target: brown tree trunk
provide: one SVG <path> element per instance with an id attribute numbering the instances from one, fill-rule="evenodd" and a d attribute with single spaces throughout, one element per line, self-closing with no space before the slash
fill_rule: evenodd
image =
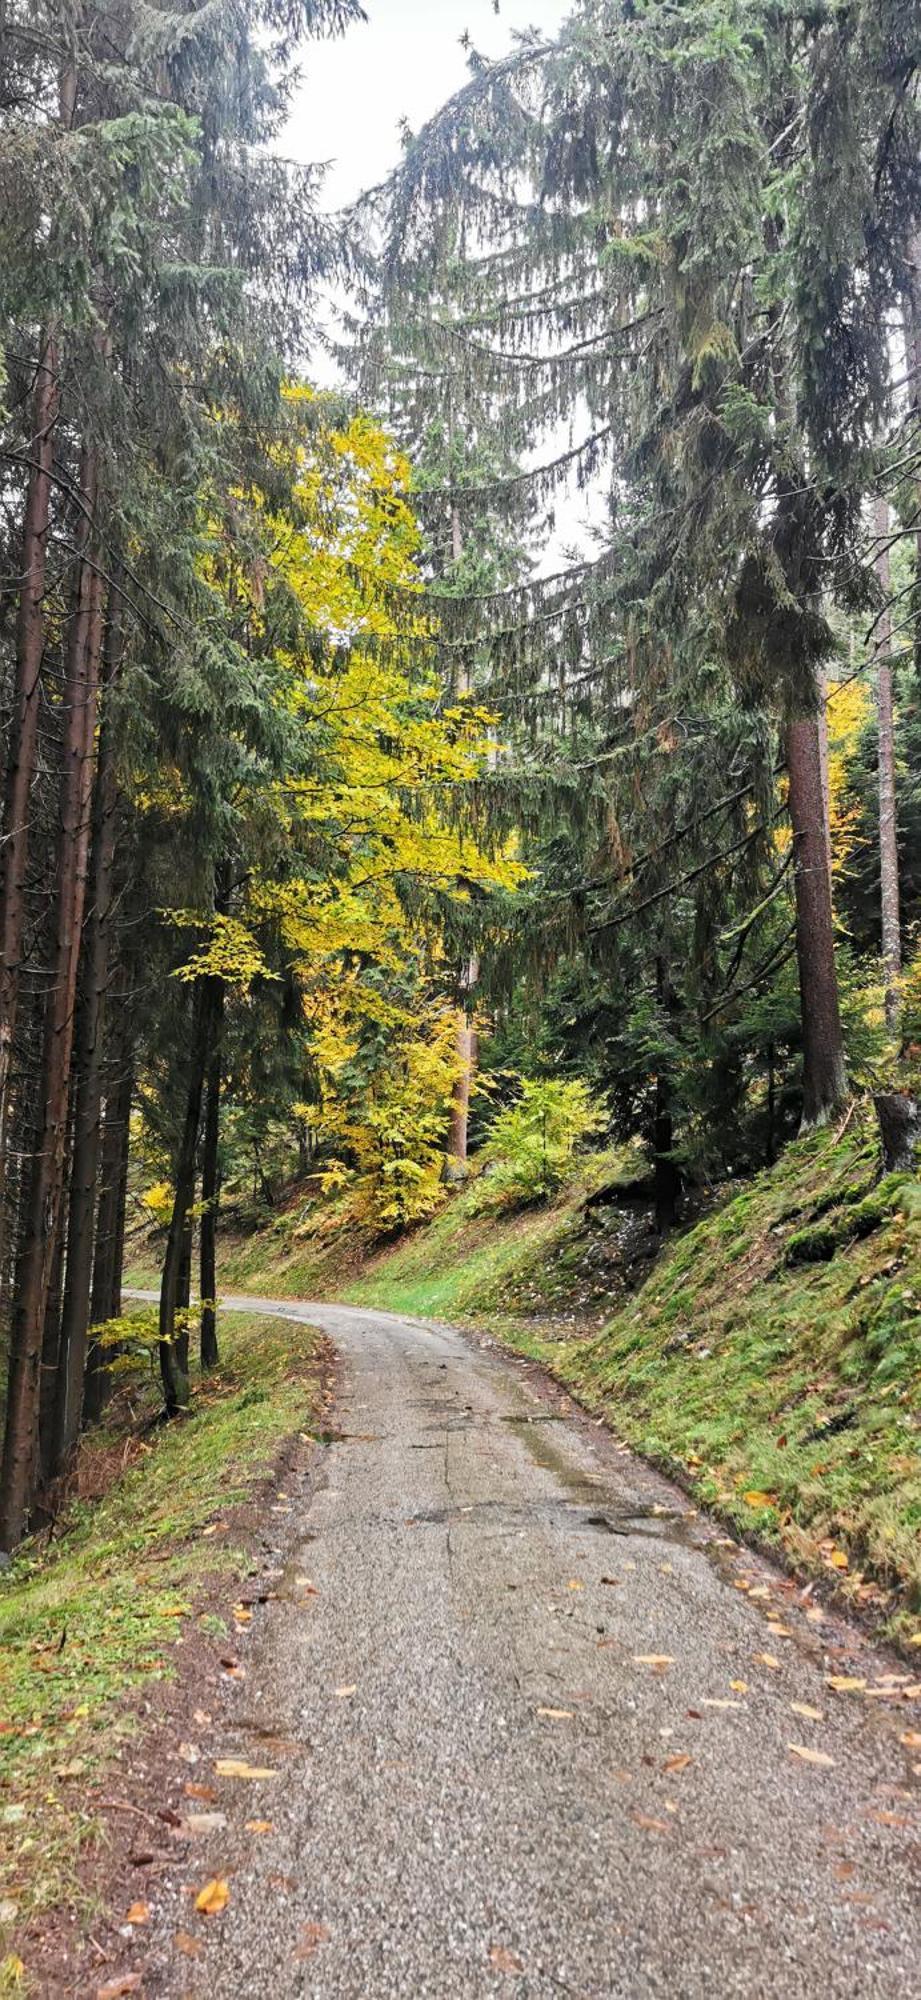
<path id="1" fill-rule="evenodd" d="M 478 1058 L 478 1038 L 468 1005 L 458 1008 L 455 1046 L 459 1072 L 455 1088 L 448 1142 L 445 1176 L 447 1180 L 464 1180 L 467 1170 L 469 1113 L 473 1084 L 476 1074 Z M 479 961 L 474 956 L 466 966 L 462 983 L 466 995 L 471 992 L 479 980 Z"/>
<path id="2" fill-rule="evenodd" d="M 921 229 L 913 235 L 909 247 L 909 263 L 905 293 L 904 324 L 909 407 L 915 420 L 921 415 Z M 914 531 L 916 616 L 915 663 L 917 672 L 921 672 L 921 568 L 921 488 L 916 481 L 915 488 L 916 525 Z"/>
<path id="3" fill-rule="evenodd" d="M 890 513 L 887 499 L 878 497 L 875 509 L 875 529 L 877 540 L 876 572 L 885 600 L 878 628 L 876 659 L 878 731 L 878 769 L 882 955 L 886 1020 L 890 1030 L 896 1030 L 900 1010 L 901 934 L 895 776 L 895 757 L 890 596 L 891 588 L 889 551 Z"/>
<path id="4" fill-rule="evenodd" d="M 825 1123 L 847 1092 L 847 1080 L 839 1004 L 818 724 L 815 715 L 793 719 L 787 726 L 786 748 L 789 783 L 789 807 L 793 834 L 797 956 L 799 975 L 803 1045 L 803 1128 Z"/>
<path id="5" fill-rule="evenodd" d="M 161 1377 L 167 1414 L 174 1417 L 187 1403 L 189 1391 L 188 1356 L 188 1335 L 177 1331 L 184 1254 L 195 1191 L 196 1162 L 204 1085 L 216 1022 L 215 1004 L 221 981 L 208 977 L 197 981 L 193 1005 L 193 1026 L 184 1122 L 176 1160 L 174 1198 L 161 1279 L 159 1319 Z"/>
<path id="6" fill-rule="evenodd" d="M 129 1051 L 119 1048 L 118 1076 L 110 1078 L 102 1138 L 91 1297 L 91 1323 L 94 1328 L 120 1316 L 125 1197 L 127 1183 L 131 1108 L 134 1078 Z M 84 1422 L 97 1421 L 108 1397 L 111 1381 L 108 1363 L 112 1354 L 91 1339 L 87 1363 L 83 1403 Z"/>
<path id="7" fill-rule="evenodd" d="M 209 1059 L 202 1154 L 201 1192 L 202 1206 L 200 1229 L 200 1294 L 201 1302 L 200 1357 L 203 1370 L 215 1368 L 219 1361 L 216 1296 L 217 1291 L 216 1250 L 218 1221 L 219 1179 L 220 1098 L 222 1075 L 221 1027 L 224 999 L 223 982 L 219 982 L 221 991 L 215 1002 L 215 1042 Z"/>
<path id="8" fill-rule="evenodd" d="M 82 1417 L 93 1268 L 94 1221 L 101 1146 L 103 1066 L 102 1058 L 114 899 L 116 794 L 110 723 L 105 714 L 100 735 L 98 773 L 94 806 L 88 913 L 84 934 L 74 1053 L 75 1081 L 74 1137 L 69 1199 L 66 1278 L 61 1321 L 61 1344 L 53 1451 L 54 1471 L 61 1470 L 75 1443 Z M 119 602 L 116 591 L 110 593 L 103 676 L 104 690 L 113 686 L 121 648 Z"/>
<path id="9" fill-rule="evenodd" d="M 48 333 L 41 340 L 33 395 L 30 458 L 23 527 L 22 560 L 16 639 L 16 680 L 6 767 L 0 859 L 0 1272 L 6 1264 L 2 1249 L 5 1207 L 4 1196 L 9 1140 L 11 1072 L 18 1008 L 20 972 L 24 939 L 32 789 L 36 768 L 45 622 L 44 614 L 55 430 L 59 409 L 59 365 L 55 341 Z"/>
<path id="10" fill-rule="evenodd" d="M 64 688 L 66 727 L 60 797 L 56 940 L 46 1018 L 42 1101 L 37 1149 L 29 1171 L 11 1319 L 7 1413 L 0 1491 L 0 1546 L 10 1548 L 20 1539 L 27 1520 L 36 1469 L 34 1442 L 42 1337 L 63 1186 L 70 1072 L 80 944 L 85 902 L 101 634 L 101 595 L 98 567 L 92 560 L 92 540 L 89 530 L 97 505 L 98 461 L 95 447 L 85 446 L 81 459 L 82 531 L 83 557 L 79 560 L 68 634 Z"/>

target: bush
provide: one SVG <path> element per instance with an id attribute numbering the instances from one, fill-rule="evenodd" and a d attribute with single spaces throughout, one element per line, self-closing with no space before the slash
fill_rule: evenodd
<path id="1" fill-rule="evenodd" d="M 577 1151 L 588 1139 L 603 1132 L 607 1122 L 606 1109 L 593 1104 L 588 1084 L 580 1080 L 523 1080 L 519 1101 L 498 1114 L 480 1157 L 487 1169 L 477 1194 L 476 1207 L 497 1211 L 546 1199 L 562 1185 L 572 1171 Z"/>

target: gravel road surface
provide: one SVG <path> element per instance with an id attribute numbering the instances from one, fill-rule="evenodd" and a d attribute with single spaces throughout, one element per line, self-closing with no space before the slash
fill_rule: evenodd
<path id="1" fill-rule="evenodd" d="M 229 1308 L 265 1311 L 324 1328 L 343 1357 L 342 1401 L 306 1491 L 291 1482 L 266 1518 L 265 1592 L 240 1647 L 247 1674 L 194 1776 L 208 1775 L 226 1819 L 196 1838 L 158 1899 L 143 1992 L 223 2000 L 253 1995 L 390 2000 L 552 1999 L 706 2000 L 921 1995 L 921 1747 L 921 1700 L 903 1691 L 913 1677 L 696 1514 L 676 1492 L 487 1341 L 364 1309 L 228 1299 Z M 222 1915 L 196 1915 L 193 1891 L 212 1874 L 228 1880 L 230 1900 Z M 234 1758 L 277 1775 L 248 1779 L 211 1775 L 216 1758 Z M 868 1686 L 831 1688 L 829 1676 Z"/>

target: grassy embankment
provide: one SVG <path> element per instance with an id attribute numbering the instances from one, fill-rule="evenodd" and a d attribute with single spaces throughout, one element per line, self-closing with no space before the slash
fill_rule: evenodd
<path id="1" fill-rule="evenodd" d="M 277 1229 L 234 1248 L 222 1274 L 227 1285 L 332 1297 L 487 1327 L 507 1344 L 538 1359 L 633 1446 L 682 1478 L 696 1495 L 745 1531 L 756 1533 L 809 1573 L 826 1573 L 904 1638 L 915 1635 L 921 1602 L 921 1186 L 907 1177 L 881 1177 L 874 1114 L 860 1106 L 843 1131 L 820 1132 L 790 1146 L 778 1165 L 745 1185 L 664 1250 L 639 1291 L 625 1295 L 618 1282 L 615 1236 L 602 1257 L 584 1196 L 612 1169 L 610 1159 L 552 1207 L 494 1221 L 472 1213 L 475 1197 L 463 1193 L 428 1227 L 362 1262 L 335 1240 Z"/>
<path id="2" fill-rule="evenodd" d="M 22 1975 L 14 1942 L 30 1918 L 44 1910 L 72 1906 L 85 1918 L 92 1913 L 78 1882 L 81 1855 L 98 1834 L 100 1804 L 119 1758 L 128 1758 L 137 1723 L 129 1691 L 173 1674 L 180 1658 L 176 1645 L 196 1631 L 218 1640 L 234 1631 L 235 1586 L 244 1560 L 226 1516 L 248 1498 L 270 1469 L 284 1443 L 317 1417 L 323 1394 L 310 1330 L 243 1316 L 224 1323 L 221 1373 L 195 1385 L 190 1418 L 145 1432 L 145 1417 L 156 1412 L 158 1397 L 150 1363 L 124 1378 L 104 1425 L 81 1444 L 77 1497 L 48 1535 L 26 1544 L 0 1584 L 0 1993 L 15 1990 Z"/>

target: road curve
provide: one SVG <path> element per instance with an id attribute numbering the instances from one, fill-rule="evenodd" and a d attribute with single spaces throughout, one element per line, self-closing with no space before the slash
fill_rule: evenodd
<path id="1" fill-rule="evenodd" d="M 894 1666 L 838 1619 L 812 1617 L 778 1573 L 726 1542 L 670 1487 L 485 1341 L 363 1308 L 227 1298 L 225 1305 L 321 1326 L 344 1363 L 338 1425 L 304 1494 L 292 1483 L 265 1526 L 265 1566 L 285 1569 L 249 1631 L 246 1680 L 208 1755 L 244 1758 L 279 1774 L 259 1781 L 214 1781 L 230 1824 L 202 1842 L 168 1885 L 143 1991 L 171 1996 L 312 1995 L 318 2000 L 476 2000 L 476 1996 L 698 2000 L 907 1995 L 921 1992 L 919 1754 L 900 1740 L 921 1725 L 921 1701 L 828 1687 L 828 1675 L 879 1683 Z M 192 1920 L 182 1891 L 212 1871 L 229 1878 L 231 1901 L 224 1915 Z M 200 1957 L 175 1946 L 176 1926 L 195 1927 Z"/>

